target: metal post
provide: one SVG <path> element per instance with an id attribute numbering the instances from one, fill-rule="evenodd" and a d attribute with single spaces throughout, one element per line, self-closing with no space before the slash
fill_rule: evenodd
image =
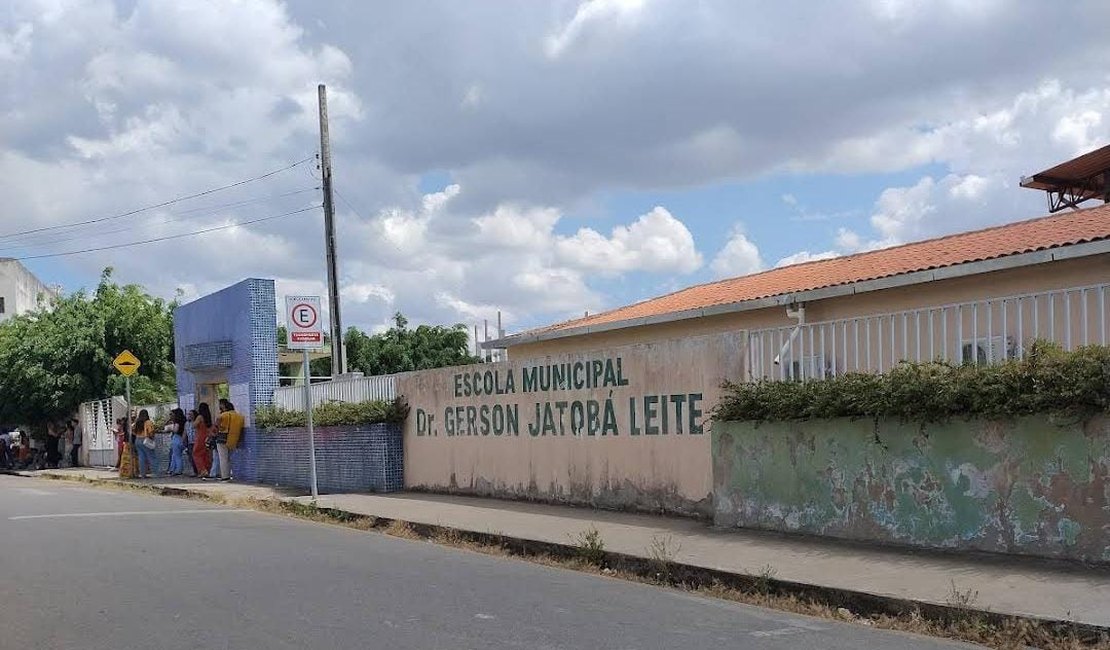
<path id="1" fill-rule="evenodd" d="M 304 348 L 303 353 L 304 394 L 310 453 L 310 467 L 311 495 L 315 501 L 318 497 L 317 473 L 316 464 L 316 457 L 314 439 L 314 430 L 312 410 L 313 406 L 312 401 L 312 393 L 310 371 L 310 363 L 308 350 Z"/>
<path id="2" fill-rule="evenodd" d="M 131 393 L 130 388 L 130 377 L 125 375 L 125 394 L 127 406 L 127 428 L 125 432 L 125 440 L 128 440 L 133 428 L 132 415 Z"/>
<path id="3" fill-rule="evenodd" d="M 332 184 L 332 170 L 325 84 L 319 84 L 318 89 L 320 133 L 320 165 L 322 181 L 324 220 L 330 323 L 331 366 L 333 378 L 345 372 L 346 368 L 338 287 L 334 215 L 334 204 Z"/>

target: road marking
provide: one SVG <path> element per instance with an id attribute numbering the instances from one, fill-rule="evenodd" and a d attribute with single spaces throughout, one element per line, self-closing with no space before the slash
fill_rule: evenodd
<path id="1" fill-rule="evenodd" d="M 7 517 L 11 520 L 19 520 L 65 518 L 84 518 L 107 517 L 161 515 L 229 513 L 241 513 L 254 512 L 249 509 L 196 509 L 195 510 L 141 511 L 101 512 L 27 515 Z"/>

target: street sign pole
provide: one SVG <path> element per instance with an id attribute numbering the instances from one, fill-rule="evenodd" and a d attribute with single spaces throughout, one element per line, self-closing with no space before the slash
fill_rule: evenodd
<path id="1" fill-rule="evenodd" d="M 309 350 L 322 347 L 324 340 L 321 319 L 321 301 L 319 296 L 291 296 L 286 296 L 286 314 L 288 338 L 286 348 L 291 350 L 300 349 L 303 353 L 304 399 L 309 442 L 311 492 L 314 502 L 318 496 L 317 468 L 314 429 L 312 410 L 313 406 Z"/>
<path id="2" fill-rule="evenodd" d="M 313 408 L 311 384 L 310 361 L 307 347 L 303 352 L 304 391 L 306 408 L 307 424 L 310 452 L 310 470 L 311 492 L 314 502 L 318 497 L 316 458 L 314 439 L 314 429 L 312 409 Z"/>
<path id="3" fill-rule="evenodd" d="M 127 429 L 125 433 L 125 439 L 130 439 L 126 437 L 131 433 L 133 424 L 132 421 L 132 408 L 131 401 L 130 380 L 130 376 L 125 376 L 125 392 L 127 407 Z"/>
<path id="4" fill-rule="evenodd" d="M 129 436 L 132 430 L 132 410 L 130 386 L 130 377 L 137 372 L 141 365 L 140 360 L 128 350 L 123 350 L 113 361 L 113 366 L 125 377 L 125 391 L 127 407 L 127 430 L 124 435 Z"/>

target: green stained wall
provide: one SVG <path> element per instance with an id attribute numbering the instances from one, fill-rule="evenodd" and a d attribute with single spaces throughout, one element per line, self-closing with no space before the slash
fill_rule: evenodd
<path id="1" fill-rule="evenodd" d="M 1054 422 L 1043 416 L 1000 422 L 970 420 L 928 425 L 895 421 L 835 420 L 778 423 L 714 422 L 712 438 L 715 523 L 719 525 L 799 532 L 843 538 L 937 548 L 976 550 L 1110 563 L 1110 417 L 1082 423 Z"/>

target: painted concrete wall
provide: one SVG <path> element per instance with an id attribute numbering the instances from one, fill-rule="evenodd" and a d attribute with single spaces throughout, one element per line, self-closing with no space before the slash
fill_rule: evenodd
<path id="1" fill-rule="evenodd" d="M 408 400 L 411 410 L 404 430 L 405 484 L 407 488 L 458 492 L 707 516 L 711 514 L 710 438 L 707 432 L 710 410 L 716 404 L 720 382 L 740 377 L 746 352 L 741 334 L 723 334 L 570 354 L 532 360 L 475 365 L 398 375 L 397 392 Z M 561 376 L 544 380 L 556 368 Z"/>
<path id="2" fill-rule="evenodd" d="M 194 408 L 201 400 L 208 401 L 215 417 L 217 410 L 211 385 L 227 382 L 229 390 L 229 398 L 247 420 L 240 448 L 233 454 L 232 467 L 237 478 L 254 481 L 257 471 L 256 431 L 253 425 L 253 415 L 256 409 L 271 402 L 273 391 L 278 383 L 275 292 L 273 279 L 248 279 L 177 308 L 174 312 L 175 356 L 177 360 L 177 383 L 180 407 L 187 410 Z"/>
<path id="3" fill-rule="evenodd" d="M 0 258 L 0 298 L 2 298 L 3 310 L 0 314 L 0 323 L 13 316 L 26 313 L 35 309 L 39 306 L 40 298 L 47 307 L 56 299 L 56 291 L 45 284 L 18 261 L 10 259 L 4 260 Z"/>
<path id="4" fill-rule="evenodd" d="M 966 277 L 882 290 L 849 296 L 808 302 L 806 315 L 809 322 L 818 322 L 963 302 L 1091 285 L 1110 280 L 1110 255 L 1100 255 L 1074 260 L 1066 260 Z M 788 326 L 794 323 L 786 317 L 784 307 L 771 308 L 648 325 L 512 346 L 509 350 L 509 359 L 528 359 L 568 353 L 578 350 L 636 344 L 659 340 L 741 330 Z"/>
<path id="5" fill-rule="evenodd" d="M 919 546 L 1020 554 L 1110 563 L 1110 417 L 1082 424 L 1050 422 L 1047 418 L 1036 417 L 1006 422 L 960 421 L 923 427 L 914 423 L 832 420 L 757 425 L 737 422 L 714 423 L 713 465 L 716 524 Z"/>

